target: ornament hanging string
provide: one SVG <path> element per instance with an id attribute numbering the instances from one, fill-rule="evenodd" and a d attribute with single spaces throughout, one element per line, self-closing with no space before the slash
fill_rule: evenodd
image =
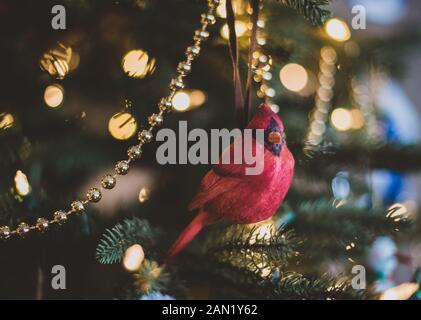
<path id="1" fill-rule="evenodd" d="M 239 60 L 238 39 L 235 28 L 235 15 L 232 2 L 231 0 L 226 0 L 227 23 L 229 31 L 229 44 L 230 52 L 233 68 L 234 94 L 235 102 L 235 108 L 238 126 L 243 129 L 248 122 L 250 113 L 251 105 L 252 65 L 252 57 L 257 45 L 257 26 L 260 0 L 250 0 L 252 11 L 251 21 L 252 25 L 252 30 L 250 40 L 248 63 L 248 69 L 246 87 L 246 95 L 244 99 L 241 78 L 239 67 Z"/>
<path id="2" fill-rule="evenodd" d="M 231 0 L 226 0 L 227 23 L 229 31 L 229 44 L 230 52 L 233 68 L 233 72 L 235 108 L 238 126 L 242 129 L 244 128 L 245 121 L 243 92 L 242 91 L 241 77 L 239 69 L 239 59 L 238 42 L 235 27 L 235 16 L 233 6 Z"/>
<path id="3" fill-rule="evenodd" d="M 260 0 L 251 0 L 252 16 L 251 15 L 252 30 L 251 32 L 250 43 L 248 61 L 248 69 L 245 98 L 245 105 L 244 103 L 245 111 L 245 119 L 247 124 L 250 117 L 251 106 L 252 100 L 251 92 L 252 80 L 252 65 L 253 53 L 255 52 L 257 45 L 257 35 L 259 11 Z"/>

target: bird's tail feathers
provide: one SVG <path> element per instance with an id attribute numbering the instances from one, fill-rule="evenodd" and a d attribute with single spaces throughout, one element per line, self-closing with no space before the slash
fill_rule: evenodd
<path id="1" fill-rule="evenodd" d="M 184 230 L 169 250 L 165 259 L 165 263 L 167 263 L 173 259 L 184 247 L 188 245 L 201 230 L 206 226 L 212 224 L 216 220 L 203 210 L 201 210 L 197 215 L 191 222 Z"/>

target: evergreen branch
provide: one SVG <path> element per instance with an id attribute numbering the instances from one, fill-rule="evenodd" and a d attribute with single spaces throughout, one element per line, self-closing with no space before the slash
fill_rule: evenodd
<path id="1" fill-rule="evenodd" d="M 165 269 L 165 267 L 159 266 L 157 262 L 145 259 L 140 267 L 133 276 L 134 277 L 134 281 L 133 285 L 136 292 L 141 294 L 145 294 L 153 292 L 161 292 L 167 289 L 170 282 L 170 275 Z"/>
<path id="2" fill-rule="evenodd" d="M 307 278 L 300 274 L 295 272 L 279 272 L 269 277 L 264 277 L 251 271 L 235 266 L 228 262 L 210 259 L 204 264 L 202 256 L 191 256 L 181 262 L 180 272 L 184 273 L 186 276 L 194 274 L 198 279 L 202 281 L 211 275 L 213 281 L 209 285 L 214 286 L 218 293 L 218 297 L 225 299 L 265 299 L 292 300 L 315 299 L 319 300 L 332 299 L 338 300 L 343 299 L 363 299 L 363 293 L 355 290 L 350 287 L 348 282 L 338 284 L 332 279 L 326 276 L 316 279 Z"/>
<path id="3" fill-rule="evenodd" d="M 421 144 L 405 145 L 390 143 L 375 144 L 377 145 L 359 144 L 352 144 L 345 146 L 326 145 L 314 146 L 305 146 L 307 155 L 311 157 L 311 161 L 307 161 L 303 160 L 301 163 L 318 168 L 323 168 L 332 163 L 339 166 L 343 164 L 357 166 L 363 166 L 368 168 L 389 169 L 402 172 L 416 171 L 421 169 Z M 303 146 L 301 144 L 291 143 L 292 148 L 299 156 L 302 151 Z"/>
<path id="4" fill-rule="evenodd" d="M 279 298 L 292 299 L 321 300 L 346 300 L 350 299 L 354 300 L 359 299 L 363 299 L 364 295 L 362 291 L 354 290 L 348 281 L 337 284 L 335 280 L 334 280 L 326 276 L 323 276 L 317 279 L 309 279 L 298 273 L 292 272 L 288 272 L 280 274 L 279 278 L 271 281 L 274 283 L 275 288 L 274 292 Z"/>
<path id="5" fill-rule="evenodd" d="M 294 211 L 296 215 L 296 220 L 292 227 L 299 234 L 304 234 L 308 237 L 315 235 L 316 239 L 324 238 L 320 235 L 324 234 L 330 239 L 342 240 L 341 245 L 345 242 L 354 240 L 358 235 L 358 241 L 363 244 L 368 244 L 377 236 L 383 234 L 393 234 L 409 228 L 411 224 L 404 216 L 396 216 L 398 208 L 394 208 L 387 211 L 381 208 L 364 209 L 347 204 L 337 208 L 325 200 L 309 202 L 299 205 Z"/>
<path id="6" fill-rule="evenodd" d="M 136 217 L 124 220 L 122 224 L 117 224 L 112 228 L 106 230 L 96 250 L 96 257 L 99 262 L 103 264 L 110 264 L 120 262 L 126 249 L 131 246 L 138 243 L 145 247 L 150 246 L 155 242 L 155 235 L 150 225 L 146 220 L 142 220 Z"/>
<path id="7" fill-rule="evenodd" d="M 283 4 L 293 9 L 303 16 L 314 25 L 321 26 L 331 14 L 329 10 L 325 8 L 330 2 L 330 0 L 280 0 L 282 4 Z"/>
<path id="8" fill-rule="evenodd" d="M 299 244 L 292 231 L 283 231 L 281 227 L 277 228 L 274 224 L 262 224 L 251 226 L 233 226 L 224 230 L 222 236 L 210 237 L 215 240 L 208 244 L 207 253 L 214 256 L 218 259 L 232 264 L 238 267 L 247 269 L 257 274 L 268 276 L 277 271 L 282 266 L 287 265 L 288 260 L 296 254 L 295 247 Z"/>

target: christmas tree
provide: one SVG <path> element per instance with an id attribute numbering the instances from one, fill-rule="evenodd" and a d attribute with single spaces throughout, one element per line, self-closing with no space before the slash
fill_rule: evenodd
<path id="1" fill-rule="evenodd" d="M 3 79 L 0 94 L 0 266 L 0 299 L 119 299 L 144 300 L 203 299 L 419 299 L 419 247 L 416 185 L 407 182 L 421 167 L 417 115 L 408 107 L 400 85 L 406 78 L 421 36 L 412 23 L 400 24 L 393 33 L 383 33 L 389 27 L 365 25 L 371 1 L 338 5 L 326 0 L 163 0 L 97 0 L 34 1 L 0 1 L 0 23 Z M 267 189 L 269 201 L 280 198 L 280 207 L 268 218 L 236 223 L 226 218 L 210 223 L 176 256 L 166 264 L 167 250 L 198 212 L 187 210 L 211 165 L 180 161 L 182 151 L 177 144 L 176 164 L 161 165 L 157 151 L 163 142 L 154 140 L 163 127 L 179 133 L 181 120 L 188 124 L 188 129 L 204 129 L 241 128 L 248 113 L 251 119 L 262 103 L 281 119 L 284 127 L 275 144 L 290 150 L 296 162 L 293 181 L 284 200 L 280 189 Z M 395 19 L 410 4 L 396 1 Z M 254 190 L 237 195 L 242 202 L 254 197 Z M 340 19 L 341 7 L 348 15 Z M 185 147 L 195 145 L 191 139 Z"/>

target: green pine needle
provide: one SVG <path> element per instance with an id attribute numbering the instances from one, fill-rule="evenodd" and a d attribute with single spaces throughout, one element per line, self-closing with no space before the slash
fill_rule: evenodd
<path id="1" fill-rule="evenodd" d="M 134 218 L 124 220 L 123 223 L 115 225 L 113 228 L 106 230 L 96 250 L 96 257 L 99 262 L 103 264 L 110 264 L 122 261 L 125 250 L 132 245 L 136 244 L 140 244 L 144 247 L 151 246 L 155 241 L 155 235 L 149 223 L 145 220 L 134 217 Z"/>
<path id="2" fill-rule="evenodd" d="M 325 8 L 330 2 L 330 0 L 280 0 L 282 4 L 283 4 L 293 9 L 303 16 L 314 25 L 319 26 L 323 25 L 327 18 L 329 18 L 331 14 L 329 10 Z"/>
<path id="3" fill-rule="evenodd" d="M 265 277 L 269 277 L 282 266 L 286 266 L 289 260 L 297 254 L 296 248 L 298 245 L 298 241 L 295 237 L 292 231 L 284 231 L 281 227 L 277 227 L 273 224 L 263 224 L 252 226 L 235 226 L 229 227 L 221 237 L 217 237 L 217 240 L 208 244 L 207 252 L 216 257 L 219 261 L 223 261 L 229 263 L 238 268 L 242 268 Z"/>

